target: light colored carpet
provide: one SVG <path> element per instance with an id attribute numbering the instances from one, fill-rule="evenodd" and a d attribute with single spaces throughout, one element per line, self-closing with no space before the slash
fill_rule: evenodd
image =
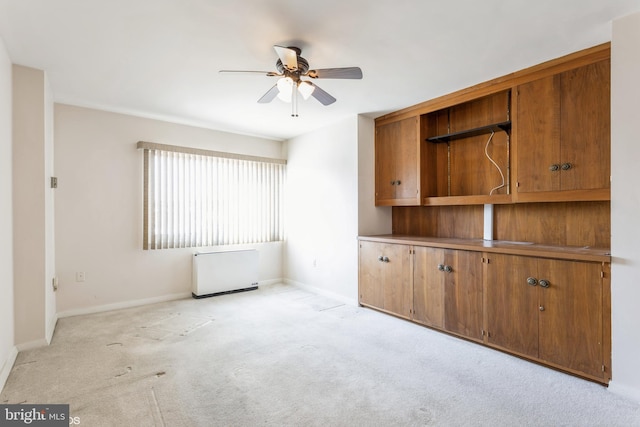
<path id="1" fill-rule="evenodd" d="M 82 425 L 94 426 L 396 426 L 640 426 L 640 405 L 610 393 L 604 387 L 368 309 L 350 306 L 287 285 L 273 285 L 249 292 L 199 300 L 190 299 L 60 320 L 51 346 L 20 353 L 0 398 L 1 403 L 70 403 L 70 416 L 79 417 Z"/>

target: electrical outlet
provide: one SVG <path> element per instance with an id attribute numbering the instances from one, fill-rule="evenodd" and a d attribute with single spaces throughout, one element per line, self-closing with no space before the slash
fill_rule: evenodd
<path id="1" fill-rule="evenodd" d="M 85 280 L 85 272 L 76 272 L 76 282 L 84 282 Z"/>

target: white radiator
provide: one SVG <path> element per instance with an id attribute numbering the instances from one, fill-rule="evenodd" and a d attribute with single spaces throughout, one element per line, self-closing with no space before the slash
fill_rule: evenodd
<path id="1" fill-rule="evenodd" d="M 237 251 L 205 252 L 195 253 L 193 257 L 192 284 L 192 294 L 194 298 L 200 298 L 234 292 L 257 289 L 258 285 L 258 263 L 259 259 L 257 250 L 241 250 Z"/>

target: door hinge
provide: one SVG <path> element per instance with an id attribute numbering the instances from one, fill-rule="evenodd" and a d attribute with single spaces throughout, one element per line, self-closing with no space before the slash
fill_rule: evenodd
<path id="1" fill-rule="evenodd" d="M 51 177 L 50 184 L 51 188 L 55 189 L 58 186 L 57 177 Z"/>
<path id="2" fill-rule="evenodd" d="M 519 187 L 520 183 L 518 182 L 516 182 L 516 187 Z"/>
<path id="3" fill-rule="evenodd" d="M 604 271 L 601 271 L 601 278 L 603 278 L 604 280 L 605 276 Z"/>
<path id="4" fill-rule="evenodd" d="M 482 263 L 490 264 L 490 259 L 488 258 L 482 257 L 481 262 L 482 260 Z"/>

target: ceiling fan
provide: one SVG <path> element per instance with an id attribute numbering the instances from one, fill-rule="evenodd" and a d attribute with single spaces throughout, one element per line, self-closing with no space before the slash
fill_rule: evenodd
<path id="1" fill-rule="evenodd" d="M 311 81 L 301 79 L 305 77 L 312 79 L 362 79 L 362 70 L 358 67 L 352 67 L 317 69 L 309 69 L 309 62 L 301 56 L 301 49 L 293 46 L 287 47 L 274 45 L 274 48 L 278 56 L 276 63 L 276 72 L 270 71 L 219 70 L 222 73 L 257 73 L 272 77 L 280 77 L 276 84 L 259 99 L 257 103 L 268 103 L 277 97 L 283 101 L 292 103 L 292 117 L 297 117 L 298 93 L 306 100 L 312 96 L 325 106 L 335 103 L 336 99 Z"/>

